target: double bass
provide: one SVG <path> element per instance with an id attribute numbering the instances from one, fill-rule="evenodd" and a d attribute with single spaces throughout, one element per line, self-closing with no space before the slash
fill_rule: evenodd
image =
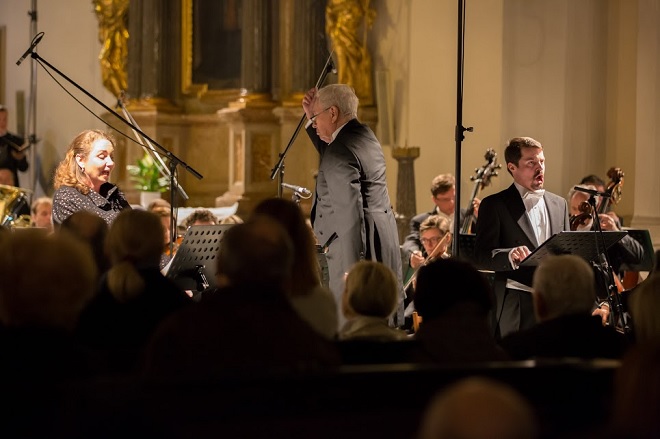
<path id="1" fill-rule="evenodd" d="M 485 157 L 486 163 L 480 168 L 475 169 L 476 175 L 470 177 L 470 180 L 475 182 L 464 220 L 462 221 L 461 232 L 463 234 L 472 234 L 471 228 L 475 218 L 474 211 L 474 202 L 480 190 L 482 190 L 490 184 L 491 178 L 498 175 L 498 171 L 501 167 L 501 164 L 496 164 L 497 158 L 497 154 L 494 149 L 490 148 L 486 151 Z"/>

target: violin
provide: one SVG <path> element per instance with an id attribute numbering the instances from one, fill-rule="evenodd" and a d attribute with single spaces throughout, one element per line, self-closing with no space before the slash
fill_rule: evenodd
<path id="1" fill-rule="evenodd" d="M 592 219 L 592 208 L 588 201 L 583 201 L 578 208 L 580 213 L 572 216 L 569 220 L 570 226 L 570 230 L 573 231 L 584 229 L 589 224 Z"/>
<path id="2" fill-rule="evenodd" d="M 480 168 L 475 169 L 476 175 L 470 177 L 470 180 L 475 182 L 470 201 L 461 228 L 461 234 L 471 234 L 471 228 L 475 218 L 474 211 L 474 202 L 479 191 L 483 189 L 490 184 L 491 178 L 498 175 L 498 171 L 497 170 L 501 168 L 501 164 L 496 164 L 497 154 L 492 148 L 487 150 L 485 155 L 486 163 Z"/>
<path id="3" fill-rule="evenodd" d="M 446 254 L 447 248 L 451 241 L 451 233 L 447 232 L 433 249 L 426 259 L 416 268 L 404 286 L 403 290 L 406 291 L 411 284 L 415 281 L 417 275 L 420 268 L 427 265 L 438 257 L 444 258 L 448 257 L 447 252 Z"/>

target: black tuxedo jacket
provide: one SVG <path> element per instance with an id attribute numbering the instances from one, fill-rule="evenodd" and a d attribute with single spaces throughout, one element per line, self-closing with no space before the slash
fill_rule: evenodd
<path id="1" fill-rule="evenodd" d="M 497 272 L 513 270 L 508 258 L 509 251 L 513 248 L 520 246 L 526 246 L 532 251 L 540 245 L 537 241 L 531 224 L 527 216 L 525 206 L 517 189 L 513 183 L 509 188 L 485 198 L 480 205 L 476 230 L 475 255 L 480 268 Z M 546 191 L 544 195 L 550 226 L 551 236 L 560 232 L 570 230 L 568 208 L 566 200 L 559 196 Z"/>

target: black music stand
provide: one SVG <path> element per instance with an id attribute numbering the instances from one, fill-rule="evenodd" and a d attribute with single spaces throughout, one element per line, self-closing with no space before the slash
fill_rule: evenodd
<path id="1" fill-rule="evenodd" d="M 601 244 L 596 231 L 565 231 L 554 235 L 539 246 L 526 258 L 519 264 L 519 268 L 515 270 L 506 271 L 506 277 L 531 287 L 534 272 L 537 266 L 547 257 L 552 255 L 573 254 L 581 257 L 591 264 L 600 264 L 601 260 L 599 256 L 598 249 Z M 628 233 L 624 232 L 603 232 L 603 237 L 605 241 L 605 247 L 608 248 L 623 238 Z"/>
<path id="2" fill-rule="evenodd" d="M 225 233 L 233 224 L 225 225 L 202 225 L 189 227 L 173 259 L 166 276 L 184 290 L 201 291 L 207 288 L 216 286 L 215 280 L 217 259 L 221 242 Z"/>
<path id="3" fill-rule="evenodd" d="M 572 254 L 579 256 L 591 263 L 593 262 L 600 263 L 600 257 L 599 252 L 600 242 L 596 231 L 565 231 L 554 235 L 538 247 L 526 258 L 520 263 L 520 267 L 530 267 L 539 265 L 542 260 L 551 255 Z M 624 231 L 604 231 L 602 234 L 606 250 L 628 234 Z"/>

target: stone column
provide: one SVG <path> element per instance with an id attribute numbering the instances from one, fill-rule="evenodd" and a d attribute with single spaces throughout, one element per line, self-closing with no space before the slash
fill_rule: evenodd
<path id="1" fill-rule="evenodd" d="M 270 94 L 271 78 L 270 68 L 272 52 L 272 39 L 270 18 L 271 12 L 271 2 L 259 0 L 243 0 L 242 9 L 242 24 L 241 85 L 247 95 L 259 96 L 263 99 Z"/>
<path id="2" fill-rule="evenodd" d="M 414 162 L 420 155 L 420 147 L 395 147 L 392 151 L 392 155 L 398 162 L 397 184 L 396 205 L 396 218 L 400 243 L 403 243 L 405 237 L 408 233 L 409 223 L 412 217 L 417 214 L 415 195 L 416 197 L 415 185 Z"/>

